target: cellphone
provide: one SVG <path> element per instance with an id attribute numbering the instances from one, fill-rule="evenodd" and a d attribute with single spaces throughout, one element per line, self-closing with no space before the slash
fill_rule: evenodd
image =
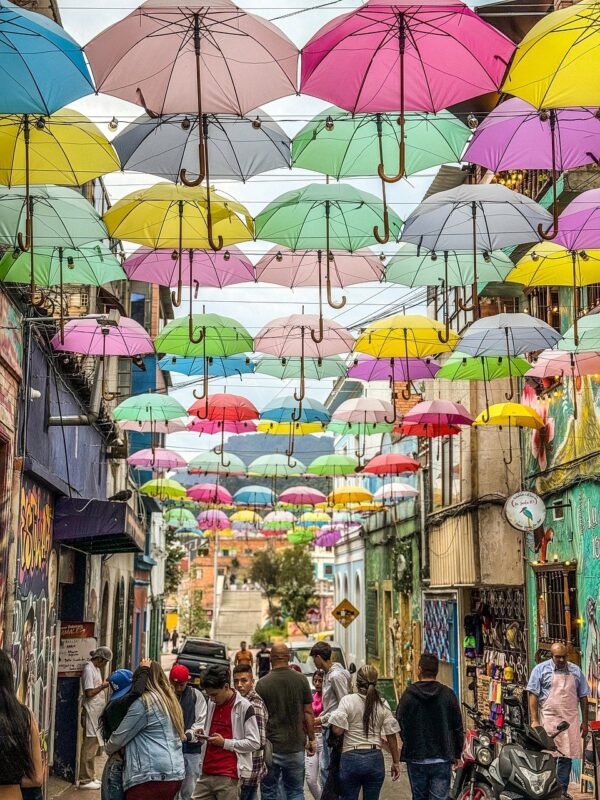
<path id="1" fill-rule="evenodd" d="M 194 735 L 196 739 L 207 740 L 210 738 L 209 735 L 201 733 L 195 733 Z"/>

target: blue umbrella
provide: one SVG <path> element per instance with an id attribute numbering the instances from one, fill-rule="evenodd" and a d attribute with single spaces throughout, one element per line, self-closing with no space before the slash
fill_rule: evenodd
<path id="1" fill-rule="evenodd" d="M 254 486 L 243 487 L 236 492 L 233 497 L 235 503 L 239 505 L 256 506 L 270 506 L 274 504 L 275 499 L 275 495 L 273 491 L 267 487 L 253 485 Z"/>
<path id="2" fill-rule="evenodd" d="M 216 357 L 207 357 L 209 377 L 226 377 L 254 373 L 254 363 L 244 356 Z M 160 360 L 159 365 L 162 370 L 180 373 L 189 376 L 204 375 L 204 357 L 187 357 L 172 355 L 166 355 Z"/>
<path id="3" fill-rule="evenodd" d="M 191 525 L 183 525 L 177 528 L 175 532 L 176 535 L 188 534 L 192 534 L 200 537 L 204 534 L 198 527 Z"/>
<path id="4" fill-rule="evenodd" d="M 22 9 L 7 0 L 0 0 L 0 79 L 2 87 L 0 94 L 0 114 L 34 114 L 49 115 L 71 102 L 95 91 L 80 45 L 56 23 L 40 14 Z"/>
<path id="5" fill-rule="evenodd" d="M 279 423 L 288 422 L 312 423 L 314 422 L 327 423 L 331 420 L 331 415 L 324 405 L 318 401 L 305 397 L 303 400 L 301 409 L 299 414 L 299 402 L 292 396 L 282 398 L 276 398 L 268 403 L 262 410 L 260 416 L 260 420 L 267 420 Z"/>

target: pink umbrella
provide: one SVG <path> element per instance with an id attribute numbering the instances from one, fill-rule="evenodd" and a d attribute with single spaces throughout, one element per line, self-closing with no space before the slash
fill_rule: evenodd
<path id="1" fill-rule="evenodd" d="M 217 504 L 228 505 L 233 503 L 233 498 L 229 491 L 218 484 L 202 483 L 189 488 L 187 493 L 190 498 L 198 502 L 209 504 Z"/>
<path id="2" fill-rule="evenodd" d="M 385 175 L 383 163 L 379 165 L 380 178 L 393 183 L 404 175 L 404 133 L 405 111 L 437 111 L 473 97 L 498 90 L 515 47 L 512 42 L 460 2 L 437 0 L 417 5 L 370 0 L 366 4 L 329 22 L 314 35 L 302 50 L 301 91 L 328 101 L 352 113 L 399 111 L 400 170 L 398 175 L 390 178 Z"/>
<path id="3" fill-rule="evenodd" d="M 255 423 L 248 421 L 219 421 L 200 419 L 194 417 L 186 426 L 187 430 L 193 432 L 210 435 L 214 434 L 229 433 L 239 434 L 256 432 L 257 427 Z"/>
<path id="4" fill-rule="evenodd" d="M 414 380 L 433 379 L 440 368 L 438 364 L 431 359 L 407 358 L 395 358 L 379 359 L 360 353 L 355 359 L 348 371 L 348 377 L 366 381 L 390 381 L 392 385 L 396 381 L 408 382 Z"/>
<path id="5" fill-rule="evenodd" d="M 565 375 L 573 377 L 578 377 L 600 373 L 600 353 L 593 352 L 570 353 L 551 350 L 545 350 L 540 353 L 534 366 L 524 376 L 542 379 Z"/>
<path id="6" fill-rule="evenodd" d="M 348 400 L 342 403 L 332 415 L 332 420 L 337 420 L 345 422 L 355 422 L 367 424 L 382 423 L 388 422 L 394 413 L 393 407 L 391 403 L 377 398 L 363 397 Z"/>
<path id="7" fill-rule="evenodd" d="M 280 494 L 278 502 L 293 505 L 307 505 L 314 506 L 319 503 L 326 502 L 326 495 L 318 490 L 310 487 L 298 486 L 290 487 Z"/>
<path id="8" fill-rule="evenodd" d="M 307 286 L 321 286 L 323 278 L 321 271 L 321 260 L 320 251 L 314 250 L 296 251 L 275 247 L 259 260 L 256 266 L 256 279 L 262 281 L 292 288 Z M 353 253 L 332 250 L 333 259 L 330 265 L 330 280 L 332 286 L 342 288 L 346 286 L 375 281 L 380 282 L 386 268 L 381 260 L 369 250 L 360 250 Z"/>
<path id="9" fill-rule="evenodd" d="M 227 516 L 223 511 L 216 509 L 208 509 L 201 512 L 197 518 L 198 526 L 201 530 L 225 530 L 231 528 L 231 524 Z"/>
<path id="10" fill-rule="evenodd" d="M 188 430 L 186 420 L 174 419 L 176 420 L 162 420 L 158 421 L 148 420 L 121 420 L 117 422 L 119 429 L 126 431 L 132 431 L 140 433 L 158 433 L 169 434 L 181 432 Z"/>
<path id="11" fill-rule="evenodd" d="M 178 469 L 186 467 L 187 463 L 183 457 L 175 451 L 161 448 L 147 449 L 138 451 L 128 457 L 127 462 L 130 466 L 142 468 L 161 469 Z"/>
<path id="12" fill-rule="evenodd" d="M 472 425 L 474 418 L 469 413 L 463 405 L 447 400 L 433 400 L 429 401 L 424 401 L 414 406 L 403 418 L 403 422 L 428 423 L 441 424 L 453 426 L 462 425 Z"/>
<path id="13" fill-rule="evenodd" d="M 245 254 L 237 246 L 232 246 L 227 249 L 216 252 L 211 250 L 188 250 L 188 258 L 183 257 L 181 279 L 190 286 L 220 288 L 234 284 L 255 281 L 254 267 Z M 177 251 L 140 247 L 123 264 L 124 269 L 130 279 L 144 281 L 165 286 L 177 286 L 179 280 Z"/>
<path id="14" fill-rule="evenodd" d="M 576 196 L 560 215 L 558 223 L 558 234 L 554 242 L 562 245 L 570 251 L 576 251 L 600 248 L 600 189 L 591 189 Z"/>
<path id="15" fill-rule="evenodd" d="M 415 497 L 419 495 L 419 491 L 412 486 L 402 482 L 394 482 L 386 484 L 376 491 L 373 497 L 373 502 L 381 502 L 385 504 L 391 504 L 399 500 L 410 497 Z"/>

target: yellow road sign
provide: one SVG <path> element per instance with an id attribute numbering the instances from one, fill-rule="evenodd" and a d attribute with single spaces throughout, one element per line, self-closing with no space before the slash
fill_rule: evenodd
<path id="1" fill-rule="evenodd" d="M 347 599 L 341 601 L 332 612 L 332 614 L 336 620 L 338 622 L 346 628 L 358 617 L 360 613 L 358 609 L 352 605 Z"/>

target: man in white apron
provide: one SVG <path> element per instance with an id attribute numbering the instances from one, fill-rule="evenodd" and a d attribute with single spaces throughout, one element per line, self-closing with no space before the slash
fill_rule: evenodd
<path id="1" fill-rule="evenodd" d="M 79 768 L 79 789 L 100 789 L 101 785 L 95 774 L 95 759 L 103 742 L 100 730 L 99 720 L 107 701 L 107 690 L 110 684 L 104 678 L 101 671 L 112 659 L 113 655 L 110 648 L 102 646 L 90 653 L 90 659 L 84 666 L 81 677 L 82 698 L 82 718 L 83 732 Z"/>
<path id="2" fill-rule="evenodd" d="M 582 738 L 586 737 L 588 730 L 588 697 L 590 689 L 580 668 L 567 660 L 567 647 L 561 643 L 554 643 L 551 648 L 551 659 L 538 664 L 532 671 L 527 688 L 529 695 L 530 725 L 535 726 L 541 724 L 548 734 L 554 734 L 560 722 L 565 721 L 569 722 L 569 728 L 554 739 L 559 754 L 557 761 L 557 779 L 563 791 L 563 797 L 571 799 L 568 790 L 572 760 L 582 758 Z"/>

